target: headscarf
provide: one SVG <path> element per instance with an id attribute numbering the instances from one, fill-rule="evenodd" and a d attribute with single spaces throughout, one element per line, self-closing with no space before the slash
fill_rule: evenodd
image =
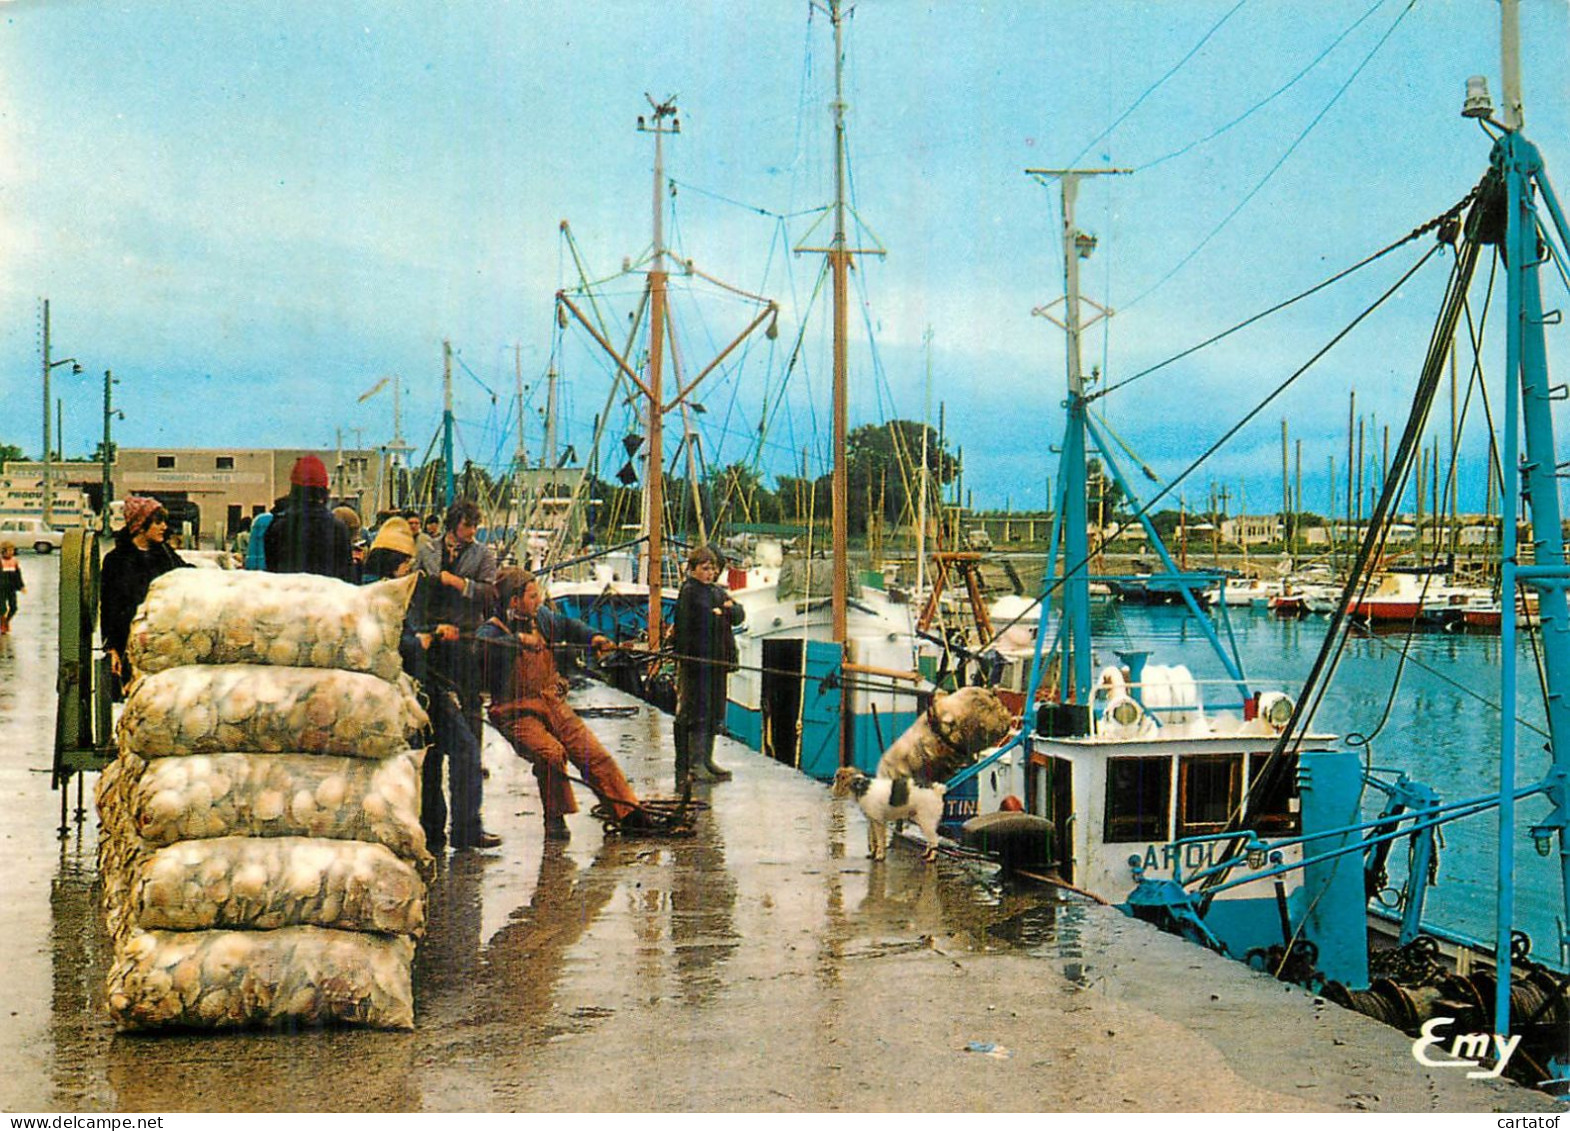
<path id="1" fill-rule="evenodd" d="M 129 536 L 133 537 L 147 528 L 154 517 L 164 507 L 156 498 L 132 495 L 123 500 L 123 511 L 125 528 Z"/>

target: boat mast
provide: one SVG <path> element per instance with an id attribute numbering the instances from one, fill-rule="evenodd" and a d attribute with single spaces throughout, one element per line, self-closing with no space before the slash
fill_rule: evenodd
<path id="1" fill-rule="evenodd" d="M 663 136 L 681 132 L 673 97 L 662 104 L 649 100 L 655 111 L 651 122 L 639 117 L 638 130 L 654 134 L 655 149 L 652 192 L 653 236 L 651 265 L 648 276 L 650 327 L 647 384 L 647 448 L 644 500 L 647 546 L 645 577 L 648 587 L 648 647 L 652 650 L 659 648 L 662 628 L 662 592 L 663 445 L 662 441 L 663 359 L 667 329 L 667 289 L 661 192 L 663 181 Z"/>
<path id="2" fill-rule="evenodd" d="M 831 107 L 834 121 L 834 172 L 835 178 L 834 231 L 828 256 L 831 270 L 833 305 L 833 350 L 831 528 L 833 563 L 832 596 L 832 642 L 845 645 L 847 634 L 848 567 L 848 476 L 846 449 L 848 406 L 846 363 L 848 324 L 848 286 L 849 254 L 846 244 L 845 219 L 845 103 L 843 95 L 843 14 L 838 0 L 829 0 L 829 14 L 834 34 L 835 96 Z"/>
<path id="3" fill-rule="evenodd" d="M 1089 325 L 1112 312 L 1081 297 L 1079 287 L 1079 259 L 1088 257 L 1095 245 L 1094 237 L 1076 228 L 1075 213 L 1078 184 L 1082 177 L 1125 174 L 1132 170 L 1116 168 L 1095 169 L 1026 169 L 1027 176 L 1059 180 L 1063 221 L 1062 245 L 1065 283 L 1064 316 L 1060 321 L 1049 312 L 1054 303 L 1032 311 L 1060 326 L 1066 333 L 1067 417 L 1062 463 L 1064 565 L 1063 606 L 1071 657 L 1061 665 L 1062 701 L 1089 702 L 1091 675 L 1089 577 L 1090 553 L 1087 527 L 1086 384 L 1082 368 L 1081 333 Z M 1082 303 L 1092 305 L 1098 313 L 1086 323 L 1081 318 Z"/>
<path id="4" fill-rule="evenodd" d="M 1501 688 L 1506 709 L 1501 734 L 1499 830 L 1499 887 L 1495 1032 L 1509 1033 L 1511 934 L 1514 905 L 1514 867 L 1516 748 L 1516 638 L 1517 585 L 1524 584 L 1538 591 L 1542 630 L 1538 639 L 1546 669 L 1546 707 L 1553 766 L 1542 785 L 1554 809 L 1530 831 L 1538 851 L 1550 853 L 1557 839 L 1565 909 L 1561 923 L 1570 922 L 1570 789 L 1570 705 L 1559 692 L 1570 680 L 1570 641 L 1565 640 L 1570 576 L 1563 533 L 1551 406 L 1555 398 L 1549 378 L 1538 265 L 1556 258 L 1540 246 L 1557 230 L 1560 255 L 1570 242 L 1570 228 L 1549 183 L 1539 151 L 1520 132 L 1524 120 L 1519 73 L 1519 30 L 1517 0 L 1501 0 L 1501 46 L 1505 117 L 1491 157 L 1492 168 L 1505 179 L 1508 223 L 1502 255 L 1508 266 L 1507 392 L 1504 467 L 1520 474 L 1530 510 L 1533 543 L 1532 564 L 1519 562 L 1515 515 L 1505 511 L 1501 560 Z M 1469 80 L 1466 115 L 1487 121 L 1490 112 L 1482 79 Z M 1550 223 L 1540 223 L 1538 200 L 1546 205 Z M 1474 82 L 1481 90 L 1481 106 L 1472 98 Z"/>
<path id="5" fill-rule="evenodd" d="M 675 391 L 668 401 L 663 394 L 663 362 L 670 329 L 667 296 L 667 277 L 660 193 L 665 180 L 663 169 L 663 135 L 680 133 L 674 96 L 659 104 L 649 99 L 654 111 L 652 123 L 639 115 L 637 130 L 655 135 L 653 206 L 653 244 L 640 310 L 647 308 L 650 322 L 646 381 L 629 358 L 633 340 L 630 336 L 627 348 L 620 352 L 564 290 L 557 292 L 558 320 L 564 327 L 569 313 L 616 365 L 618 372 L 640 391 L 647 406 L 648 445 L 646 458 L 645 509 L 648 543 L 645 576 L 649 588 L 648 620 L 650 648 L 659 647 L 663 609 L 661 594 L 663 450 L 662 416 L 687 401 L 691 393 L 725 361 L 753 332 L 763 327 L 771 338 L 776 332 L 778 305 L 772 301 L 725 284 L 686 265 L 687 272 L 697 274 L 735 295 L 760 305 L 762 309 L 699 373 L 684 379 L 673 339 L 670 347 L 675 368 Z M 547 439 L 551 460 L 555 460 L 555 426 L 551 423 Z M 550 394 L 547 417 L 554 419 L 555 393 Z M 634 327 L 641 320 L 634 315 Z M 554 368 L 550 375 L 554 389 Z"/>
<path id="6" fill-rule="evenodd" d="M 521 364 L 521 343 L 515 343 L 515 394 L 517 425 L 518 430 L 514 462 L 514 481 L 513 498 L 515 518 L 514 531 L 514 546 L 522 544 L 524 537 L 523 527 L 526 519 L 527 509 L 525 499 L 525 490 L 527 462 L 527 453 L 525 431 L 525 394 Z M 522 557 L 527 559 L 526 549 Z"/>
<path id="7" fill-rule="evenodd" d="M 834 160 L 835 198 L 832 206 L 833 234 L 827 247 L 796 246 L 795 251 L 825 254 L 830 269 L 833 310 L 832 398 L 831 542 L 832 546 L 831 641 L 844 647 L 847 642 L 848 564 L 848 471 L 846 449 L 848 413 L 848 275 L 854 255 L 884 255 L 882 247 L 849 247 L 845 219 L 850 209 L 846 200 L 847 162 L 846 104 L 843 90 L 844 68 L 844 19 L 853 9 L 836 0 L 813 0 L 813 8 L 828 15 L 834 34 L 834 97 L 831 104 L 834 126 Z M 847 736 L 852 714 L 847 693 L 842 692 L 841 713 L 840 764 L 848 764 L 850 748 Z"/>
<path id="8" fill-rule="evenodd" d="M 455 499 L 455 490 L 453 438 L 454 423 L 452 381 L 452 352 L 450 340 L 444 340 L 443 345 L 444 372 L 443 379 L 443 452 L 444 474 L 444 501 L 446 506 L 450 507 Z"/>

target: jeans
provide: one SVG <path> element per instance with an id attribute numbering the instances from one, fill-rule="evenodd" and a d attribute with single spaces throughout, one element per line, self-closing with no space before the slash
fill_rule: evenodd
<path id="1" fill-rule="evenodd" d="M 422 772 L 421 824 L 425 831 L 428 847 L 435 850 L 447 843 L 448 805 L 441 788 L 442 766 L 445 760 L 451 804 L 451 843 L 454 848 L 473 847 L 482 831 L 481 810 L 483 787 L 480 744 L 451 693 L 439 690 L 432 698 L 430 712 L 434 734 L 433 744 L 426 754 Z"/>

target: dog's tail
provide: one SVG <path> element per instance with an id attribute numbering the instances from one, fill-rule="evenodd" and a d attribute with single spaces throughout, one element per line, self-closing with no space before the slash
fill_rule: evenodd
<path id="1" fill-rule="evenodd" d="M 935 782 L 931 787 L 936 794 L 941 797 L 946 793 L 947 787 L 945 783 L 939 782 Z"/>

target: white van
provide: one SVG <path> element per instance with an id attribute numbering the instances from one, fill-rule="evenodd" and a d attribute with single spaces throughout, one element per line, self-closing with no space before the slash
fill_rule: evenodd
<path id="1" fill-rule="evenodd" d="M 19 547 L 31 545 L 38 554 L 46 554 L 61 547 L 64 535 L 38 518 L 0 517 L 0 541 L 10 542 Z"/>

